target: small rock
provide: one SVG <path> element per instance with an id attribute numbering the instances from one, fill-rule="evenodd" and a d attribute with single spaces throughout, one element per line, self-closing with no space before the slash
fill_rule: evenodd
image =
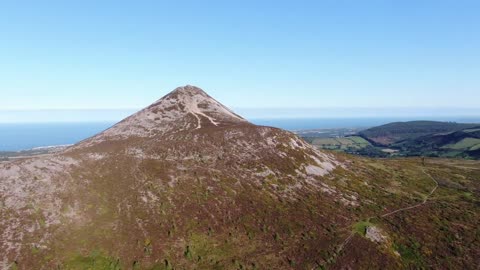
<path id="1" fill-rule="evenodd" d="M 381 243 L 386 242 L 387 238 L 385 235 L 383 235 L 381 230 L 377 227 L 373 226 L 370 226 L 366 228 L 366 232 L 365 237 L 369 239 L 374 242 Z"/>

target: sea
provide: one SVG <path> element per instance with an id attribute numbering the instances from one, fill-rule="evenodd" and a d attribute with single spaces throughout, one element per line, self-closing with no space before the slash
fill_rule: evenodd
<path id="1" fill-rule="evenodd" d="M 94 135 L 110 127 L 116 123 L 112 122 L 90 122 L 65 123 L 0 123 L 0 151 L 19 151 L 42 147 L 74 144 Z M 272 126 L 292 131 L 316 129 L 351 128 L 366 128 L 399 121 L 422 120 L 425 119 L 395 118 L 298 118 L 292 119 L 266 118 L 260 119 L 248 119 L 252 122 L 259 125 Z M 444 118 L 427 119 L 430 120 L 447 121 L 463 123 L 480 123 L 480 117 L 442 117 Z"/>

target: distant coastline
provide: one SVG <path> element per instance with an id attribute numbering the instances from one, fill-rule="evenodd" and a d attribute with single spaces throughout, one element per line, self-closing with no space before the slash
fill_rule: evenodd
<path id="1" fill-rule="evenodd" d="M 84 139 L 94 135 L 110 127 L 114 122 L 94 122 L 92 123 L 22 123 L 14 124 L 10 123 L 6 124 L 0 124 L 0 151 L 42 150 L 40 148 L 49 148 L 74 144 Z"/>
<path id="2" fill-rule="evenodd" d="M 80 141 L 96 134 L 112 126 L 116 121 L 104 121 L 106 122 L 48 123 L 0 123 L 0 152 L 11 151 L 17 151 L 49 148 L 74 144 Z M 248 119 L 253 123 L 260 125 L 271 126 L 293 131 L 317 129 L 344 128 L 366 128 L 393 122 L 414 120 L 417 118 L 395 117 L 361 117 L 357 118 L 254 118 Z M 468 123 L 480 123 L 480 117 L 430 117 L 429 120 L 435 120 Z"/>

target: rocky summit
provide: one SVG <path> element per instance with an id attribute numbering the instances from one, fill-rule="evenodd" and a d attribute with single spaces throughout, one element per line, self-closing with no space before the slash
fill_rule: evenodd
<path id="1" fill-rule="evenodd" d="M 109 141 L 129 138 L 134 137 L 146 138 L 173 133 L 210 127 L 223 127 L 244 124 L 249 124 L 246 120 L 237 115 L 214 99 L 198 87 L 188 85 L 176 89 L 167 95 L 141 111 L 125 119 L 111 128 L 87 141 L 91 144 L 103 141 Z M 87 143 L 83 143 L 78 146 L 82 147 Z"/>

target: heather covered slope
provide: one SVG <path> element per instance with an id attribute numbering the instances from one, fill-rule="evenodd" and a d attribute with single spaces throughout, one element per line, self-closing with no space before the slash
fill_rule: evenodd
<path id="1" fill-rule="evenodd" d="M 375 160 L 318 151 L 291 133 L 278 129 L 253 125 L 230 111 L 197 88 L 188 86 L 176 90 L 159 101 L 108 130 L 71 148 L 60 154 L 0 164 L 0 264 L 3 268 L 34 269 L 331 269 L 414 268 L 448 264 L 452 267 L 473 267 L 479 254 L 478 210 L 479 181 L 478 164 L 438 164 L 430 160 L 423 166 L 417 159 Z M 385 217 L 381 215 L 424 202 L 426 204 Z M 430 194 L 437 180 L 439 188 Z"/>
<path id="2" fill-rule="evenodd" d="M 1 197 L 2 203 L 0 227 L 3 233 L 0 243 L 3 265 L 10 265 L 14 262 L 24 269 L 63 265 L 68 268 L 76 265 L 77 259 L 95 252 L 109 258 L 121 258 L 122 266 L 142 263 L 144 267 L 164 264 L 166 258 L 176 256 L 172 248 L 193 235 L 213 230 L 227 235 L 229 230 L 243 230 L 237 225 L 231 227 L 226 224 L 246 218 L 254 218 L 255 211 L 260 210 L 263 216 L 271 218 L 275 216 L 266 215 L 268 205 L 275 205 L 274 200 L 294 200 L 307 191 L 318 193 L 328 188 L 320 179 L 341 164 L 330 155 L 318 152 L 291 133 L 273 128 L 254 126 L 224 107 L 197 88 L 188 86 L 176 90 L 151 106 L 128 118 L 112 128 L 57 155 L 5 163 L 0 165 Z M 271 252 L 268 248 L 256 248 L 251 251 Z"/>

